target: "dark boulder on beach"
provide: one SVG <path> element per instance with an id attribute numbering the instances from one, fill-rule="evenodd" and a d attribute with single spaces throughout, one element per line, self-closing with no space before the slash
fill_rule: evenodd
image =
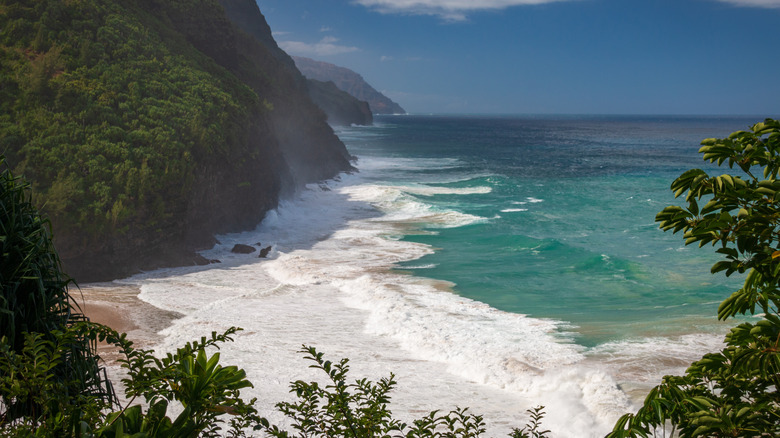
<path id="1" fill-rule="evenodd" d="M 266 258 L 272 248 L 272 246 L 268 246 L 268 247 L 261 249 L 260 253 L 258 257 L 259 258 Z"/>
<path id="2" fill-rule="evenodd" d="M 210 264 L 210 260 L 207 259 L 199 254 L 196 254 L 193 258 L 192 263 L 193 261 L 193 264 L 198 266 L 202 266 Z"/>

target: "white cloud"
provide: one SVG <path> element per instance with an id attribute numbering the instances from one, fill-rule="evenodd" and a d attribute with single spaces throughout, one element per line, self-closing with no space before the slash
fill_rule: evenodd
<path id="1" fill-rule="evenodd" d="M 326 36 L 318 42 L 313 44 L 296 41 L 279 41 L 279 46 L 288 53 L 293 55 L 308 56 L 328 56 L 359 51 L 360 49 L 356 47 L 336 44 L 339 40 L 331 36 Z"/>
<path id="2" fill-rule="evenodd" d="M 394 58 L 391 56 L 382 55 L 380 58 L 380 62 L 384 62 L 393 60 Z"/>
<path id="3" fill-rule="evenodd" d="M 780 8 L 780 0 L 719 0 L 719 1 L 737 6 L 749 7 L 770 8 Z"/>
<path id="4" fill-rule="evenodd" d="M 320 28 L 320 32 L 331 32 L 333 29 L 329 27 L 325 26 L 323 26 Z"/>
<path id="5" fill-rule="evenodd" d="M 382 13 L 391 13 L 421 15 L 431 15 L 438 16 L 447 21 L 462 21 L 466 19 L 467 13 L 485 10 L 499 10 L 514 6 L 543 4 L 567 0 L 354 0 L 354 2 Z M 744 0 L 748 1 L 763 1 L 761 0 Z M 768 2 L 771 0 L 763 0 Z"/>

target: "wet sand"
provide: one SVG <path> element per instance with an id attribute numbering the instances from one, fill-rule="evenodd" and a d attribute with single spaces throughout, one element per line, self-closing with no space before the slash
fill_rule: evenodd
<path id="1" fill-rule="evenodd" d="M 95 283 L 84 285 L 79 289 L 71 290 L 71 296 L 76 300 L 82 311 L 92 321 L 106 325 L 120 332 L 128 333 L 128 338 L 148 349 L 160 339 L 159 332 L 170 325 L 173 320 L 183 315 L 160 309 L 142 301 L 138 297 L 140 290 L 137 286 L 112 283 Z"/>
<path id="2" fill-rule="evenodd" d="M 183 315 L 160 309 L 140 300 L 138 296 L 140 290 L 138 286 L 113 283 L 96 283 L 83 285 L 78 289 L 74 288 L 70 291 L 71 297 L 75 299 L 81 310 L 90 320 L 107 326 L 121 333 L 127 333 L 128 339 L 133 341 L 135 348 L 153 349 L 161 338 L 159 332 L 169 326 L 172 321 Z M 124 406 L 128 401 L 124 395 L 123 386 L 119 381 L 127 375 L 117 361 L 122 357 L 114 346 L 99 343 L 97 353 L 102 359 L 108 375 L 112 381 L 119 397 L 120 403 Z"/>

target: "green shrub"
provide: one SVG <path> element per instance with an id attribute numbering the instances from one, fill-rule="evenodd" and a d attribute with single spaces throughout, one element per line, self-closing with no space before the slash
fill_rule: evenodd
<path id="1" fill-rule="evenodd" d="M 671 188 L 678 197 L 685 194 L 686 207 L 667 206 L 656 218 L 663 230 L 683 231 L 686 244 L 698 243 L 700 247 L 710 242 L 724 258 L 711 267 L 712 273 L 747 273 L 743 287 L 722 302 L 718 310 L 718 318 L 723 320 L 740 315 L 753 315 L 756 322 L 744 322 L 733 328 L 725 338 L 726 347 L 722 351 L 706 355 L 687 369 L 684 376 L 668 376 L 652 390 L 639 410 L 620 419 L 609 437 L 646 437 L 666 428 L 682 437 L 780 437 L 780 283 L 780 184 L 777 178 L 780 171 L 780 122 L 769 119 L 753 126 L 751 130 L 735 132 L 725 139 L 704 139 L 700 152 L 706 161 L 739 169 L 741 174 L 712 176 L 700 169 L 688 170 L 672 183 Z"/>
<path id="2" fill-rule="evenodd" d="M 424 437 L 463 438 L 480 437 L 485 431 L 483 417 L 469 413 L 467 408 L 457 408 L 445 414 L 434 411 L 409 425 L 394 418 L 388 407 L 390 400 L 389 393 L 396 384 L 392 374 L 376 383 L 363 379 L 348 384 L 347 377 L 349 370 L 347 358 L 335 363 L 324 359 L 322 354 L 312 347 L 303 346 L 301 352 L 307 360 L 315 362 L 309 367 L 323 371 L 330 382 L 323 386 L 316 382 L 295 381 L 291 385 L 291 392 L 296 394 L 298 402 L 287 402 L 276 404 L 279 411 L 292 420 L 293 433 L 283 430 L 261 418 L 259 422 L 265 432 L 274 437 L 285 438 L 292 436 L 303 437 L 328 437 L 332 436 L 355 437 L 404 437 L 411 438 Z M 525 435 L 525 430 L 515 430 L 514 438 L 544 437 L 542 435 Z M 537 430 L 535 424 L 528 429 Z"/>
<path id="3" fill-rule="evenodd" d="M 47 403 L 60 403 L 64 397 L 77 406 L 92 404 L 99 410 L 111 404 L 114 400 L 111 384 L 99 366 L 94 342 L 70 332 L 67 336 L 60 335 L 74 323 L 84 318 L 69 293 L 69 286 L 74 283 L 61 271 L 59 259 L 51 241 L 48 222 L 40 216 L 30 200 L 29 184 L 12 174 L 7 168 L 4 157 L 0 156 L 0 290 L 0 379 L 5 383 L 0 394 L 0 428 L 12 424 L 35 427 L 50 408 Z M 46 363 L 45 379 L 25 389 L 23 380 L 39 375 L 41 363 Z"/>

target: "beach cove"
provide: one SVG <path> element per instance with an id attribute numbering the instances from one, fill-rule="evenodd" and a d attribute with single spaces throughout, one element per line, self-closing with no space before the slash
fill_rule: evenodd
<path id="1" fill-rule="evenodd" d="M 731 285 L 709 275 L 709 258 L 683 246 L 679 238 L 655 230 L 652 214 L 673 200 L 667 190 L 671 175 L 698 163 L 697 141 L 741 128 L 742 119 L 582 120 L 386 117 L 373 128 L 346 128 L 338 133 L 357 160 L 359 172 L 311 186 L 269 214 L 255 231 L 218 236 L 219 244 L 202 255 L 221 264 L 160 270 L 82 290 L 88 303 L 99 302 L 129 329 L 163 352 L 210 333 L 234 326 L 245 328 L 222 352 L 223 362 L 244 368 L 255 386 L 246 396 L 257 397 L 260 412 L 282 425 L 273 404 L 290 398 L 288 382 L 313 377 L 297 350 L 303 344 L 315 346 L 331 360 L 350 357 L 353 378 L 377 380 L 394 372 L 399 383 L 390 408 L 401 418 L 408 421 L 432 410 L 468 406 L 486 419 L 489 436 L 501 436 L 526 422 L 526 408 L 546 405 L 545 425 L 558 437 L 602 436 L 663 374 L 679 372 L 705 352 L 718 348 L 722 335 L 711 309 Z M 229 252 L 236 243 L 273 245 L 269 260 Z M 616 206 L 604 220 L 586 221 L 606 205 Z M 682 290 L 663 290 L 668 284 L 681 284 Z M 655 278 L 663 270 L 671 271 L 668 279 Z M 564 196 L 584 201 L 566 205 Z M 669 266 L 689 259 L 678 271 Z M 473 138 L 484 138 L 490 145 L 474 143 Z M 550 295 L 565 288 L 570 296 Z"/>

